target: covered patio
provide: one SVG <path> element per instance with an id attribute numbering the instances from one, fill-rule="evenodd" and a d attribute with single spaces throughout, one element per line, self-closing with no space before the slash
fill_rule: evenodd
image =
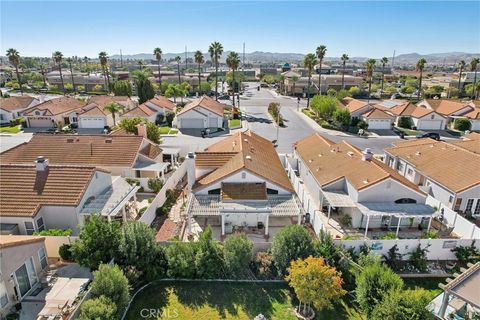
<path id="1" fill-rule="evenodd" d="M 152 178 L 161 177 L 164 182 L 165 180 L 165 173 L 167 172 L 169 165 L 170 164 L 166 162 L 156 163 L 141 161 L 137 161 L 133 167 L 133 170 L 137 171 L 136 172 L 136 177 L 139 178 Z"/>

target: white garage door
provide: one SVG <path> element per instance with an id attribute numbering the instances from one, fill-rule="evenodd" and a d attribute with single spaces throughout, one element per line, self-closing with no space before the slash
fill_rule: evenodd
<path id="1" fill-rule="evenodd" d="M 391 124 L 390 120 L 380 119 L 371 119 L 373 120 L 369 120 L 369 125 L 368 129 L 379 130 L 386 130 L 391 129 Z"/>
<path id="2" fill-rule="evenodd" d="M 39 117 L 37 118 L 29 118 L 29 126 L 33 128 L 49 128 L 53 127 L 54 123 L 50 118 L 44 117 Z"/>
<path id="3" fill-rule="evenodd" d="M 203 119 L 181 119 L 181 128 L 204 128 L 204 123 Z"/>
<path id="4" fill-rule="evenodd" d="M 210 117 L 212 118 L 209 118 L 209 127 L 213 128 L 217 128 L 218 126 L 218 119 L 214 117 Z"/>
<path id="5" fill-rule="evenodd" d="M 442 120 L 420 120 L 417 127 L 418 130 L 442 130 Z"/>
<path id="6" fill-rule="evenodd" d="M 101 128 L 103 129 L 105 125 L 105 121 L 104 118 L 85 118 L 81 117 L 80 120 L 80 128 Z"/>

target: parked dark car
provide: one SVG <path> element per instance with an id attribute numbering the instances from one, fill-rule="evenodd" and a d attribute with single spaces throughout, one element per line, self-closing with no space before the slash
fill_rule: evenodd
<path id="1" fill-rule="evenodd" d="M 438 133 L 432 132 L 423 132 L 416 135 L 417 140 L 418 139 L 427 138 L 435 139 L 433 140 L 439 141 L 440 139 L 440 135 Z"/>
<path id="2" fill-rule="evenodd" d="M 229 100 L 230 98 L 230 96 L 228 95 L 222 95 L 218 96 L 218 99 L 221 100 Z"/>

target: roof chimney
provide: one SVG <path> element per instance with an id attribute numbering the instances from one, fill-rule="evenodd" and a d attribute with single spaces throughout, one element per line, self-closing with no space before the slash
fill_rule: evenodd
<path id="1" fill-rule="evenodd" d="M 137 125 L 137 129 L 138 135 L 146 138 L 147 137 L 147 133 L 145 124 L 142 122 Z"/>
<path id="2" fill-rule="evenodd" d="M 371 161 L 373 157 L 373 153 L 372 153 L 370 148 L 365 148 L 363 152 L 362 151 L 363 156 L 362 154 L 362 160 L 365 161 Z"/>
<path id="3" fill-rule="evenodd" d="M 35 161 L 36 167 L 36 171 L 38 172 L 42 172 L 47 170 L 48 168 L 49 163 L 48 159 L 45 159 L 44 156 L 38 156 L 36 160 Z"/>
<path id="4" fill-rule="evenodd" d="M 187 184 L 190 191 L 191 191 L 194 184 L 195 184 L 196 178 L 195 158 L 195 156 L 194 152 L 189 152 L 186 159 L 187 165 Z"/>

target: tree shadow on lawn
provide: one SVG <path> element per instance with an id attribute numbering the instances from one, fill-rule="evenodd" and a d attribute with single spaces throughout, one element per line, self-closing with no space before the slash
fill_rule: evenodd
<path id="1" fill-rule="evenodd" d="M 274 314 L 274 304 L 288 304 L 291 298 L 289 288 L 282 284 L 217 282 L 187 282 L 185 283 L 176 283 L 173 287 L 174 292 L 177 296 L 180 303 L 193 309 L 197 309 L 207 305 L 217 310 L 221 318 L 225 318 L 229 314 L 234 317 L 238 316 L 240 308 L 251 319 L 261 313 L 270 320 Z"/>

